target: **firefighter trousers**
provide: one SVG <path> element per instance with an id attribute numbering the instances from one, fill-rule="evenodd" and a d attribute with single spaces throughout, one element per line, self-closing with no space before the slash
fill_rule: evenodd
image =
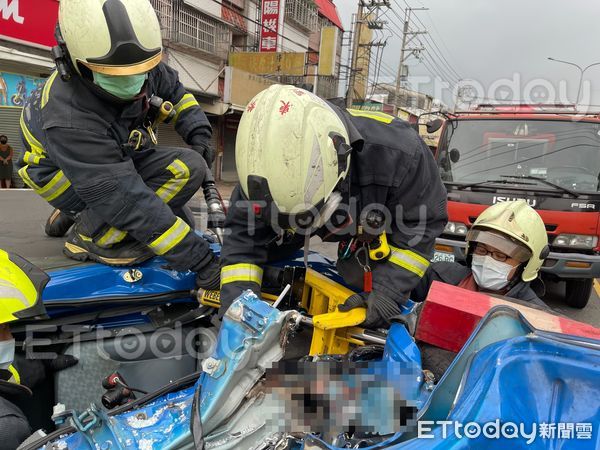
<path id="1" fill-rule="evenodd" d="M 172 210 L 177 215 L 185 220 L 189 219 L 181 209 L 198 190 L 205 178 L 205 167 L 198 167 L 198 157 L 193 150 L 185 148 L 163 147 L 157 147 L 134 153 L 132 158 L 138 173 L 146 185 L 156 193 Z M 58 196 L 48 201 L 52 206 L 67 214 L 78 217 L 78 221 L 81 227 L 80 232 L 92 238 L 97 245 L 107 247 L 123 241 L 127 237 L 127 233 L 110 226 L 81 200 L 71 184 L 67 189 Z"/>

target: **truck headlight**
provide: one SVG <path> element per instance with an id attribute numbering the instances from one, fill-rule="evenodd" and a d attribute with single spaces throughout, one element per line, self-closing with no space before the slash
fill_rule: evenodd
<path id="1" fill-rule="evenodd" d="M 558 247 L 576 248 L 583 249 L 592 249 L 596 247 L 598 241 L 598 237 L 589 235 L 567 234 L 561 234 L 556 237 L 551 245 Z"/>
<path id="2" fill-rule="evenodd" d="M 448 222 L 446 225 L 443 233 L 446 234 L 454 235 L 459 236 L 466 236 L 466 235 L 468 231 L 468 227 L 464 223 L 458 222 Z"/>

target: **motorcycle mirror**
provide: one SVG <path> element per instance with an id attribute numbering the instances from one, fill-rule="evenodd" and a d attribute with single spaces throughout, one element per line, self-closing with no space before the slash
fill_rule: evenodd
<path id="1" fill-rule="evenodd" d="M 456 163 L 460 160 L 460 153 L 458 149 L 454 148 L 452 150 L 451 148 L 449 155 L 451 162 Z"/>
<path id="2" fill-rule="evenodd" d="M 442 126 L 444 122 L 442 119 L 438 118 L 428 122 L 426 125 L 427 131 L 430 134 L 432 134 L 439 130 Z"/>

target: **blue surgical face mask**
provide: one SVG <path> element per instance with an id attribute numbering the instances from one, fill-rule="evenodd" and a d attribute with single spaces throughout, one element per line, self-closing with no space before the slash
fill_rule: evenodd
<path id="1" fill-rule="evenodd" d="M 7 370 L 14 360 L 15 348 L 15 342 L 14 338 L 9 340 L 0 341 L 0 369 Z"/>
<path id="2" fill-rule="evenodd" d="M 100 73 L 94 72 L 93 75 L 95 84 L 111 94 L 124 100 L 130 100 L 139 94 L 147 78 L 147 74 L 120 76 L 105 75 Z"/>

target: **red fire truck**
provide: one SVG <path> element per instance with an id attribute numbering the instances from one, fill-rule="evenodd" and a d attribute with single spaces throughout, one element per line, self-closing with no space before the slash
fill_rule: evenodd
<path id="1" fill-rule="evenodd" d="M 437 242 L 435 260 L 464 260 L 465 234 L 476 218 L 487 206 L 508 200 L 523 199 L 538 211 L 545 223 L 551 252 L 542 269 L 542 278 L 566 282 L 565 303 L 573 307 L 584 308 L 588 302 L 594 279 L 600 275 L 600 113 L 580 112 L 574 106 L 556 105 L 486 105 L 448 115 L 443 127 L 436 155 L 442 177 L 448 192 L 449 223 Z"/>

